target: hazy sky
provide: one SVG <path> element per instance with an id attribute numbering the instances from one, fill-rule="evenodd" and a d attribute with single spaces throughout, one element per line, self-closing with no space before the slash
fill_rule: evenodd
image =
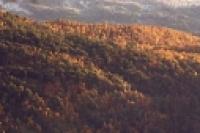
<path id="1" fill-rule="evenodd" d="M 100 1 L 98 2 L 103 1 L 113 2 L 120 3 L 118 2 L 122 3 L 133 2 L 141 1 L 139 0 L 0 0 L 1 5 L 3 1 L 6 2 L 15 1 L 19 3 L 24 2 L 34 2 L 40 4 L 58 5 L 62 5 L 62 3 L 72 3 L 79 2 L 83 1 L 81 2 L 94 1 Z M 200 5 L 200 0 L 141 0 L 142 1 L 152 1 L 159 2 L 163 3 L 167 5 L 179 6 L 196 5 Z"/>
<path id="2" fill-rule="evenodd" d="M 200 0 L 155 0 L 161 2 L 167 5 L 180 6 L 187 6 L 190 5 L 188 6 L 193 5 L 200 5 Z"/>

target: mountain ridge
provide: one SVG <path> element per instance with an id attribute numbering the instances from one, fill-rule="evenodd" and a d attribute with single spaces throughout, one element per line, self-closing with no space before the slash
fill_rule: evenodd
<path id="1" fill-rule="evenodd" d="M 180 6 L 184 2 L 179 1 L 177 6 L 170 6 L 169 1 L 152 0 L 144 1 L 132 0 L 120 1 L 122 0 L 115 1 L 111 0 L 101 1 L 86 0 L 78 1 L 63 1 L 65 0 L 55 1 L 50 0 L 44 1 L 22 1 L 24 0 L 16 2 L 18 3 L 16 4 L 12 2 L 0 3 L 4 8 L 8 10 L 27 17 L 33 18 L 37 20 L 54 20 L 60 18 L 64 18 L 68 19 L 81 21 L 86 22 L 94 22 L 92 23 L 101 22 L 108 22 L 126 24 L 136 23 L 157 25 L 174 28 L 191 32 L 199 34 L 200 33 L 199 24 L 200 23 L 198 11 L 199 7 L 199 1 L 189 1 L 190 4 L 186 6 Z M 46 15 L 50 13 L 52 15 Z"/>
<path id="2" fill-rule="evenodd" d="M 39 132 L 46 133 L 61 133 L 65 132 L 74 133 L 90 133 L 95 132 L 104 133 L 118 133 L 122 132 L 133 133 L 140 133 L 144 132 L 153 133 L 157 132 L 162 133 L 167 133 L 171 132 L 178 133 L 199 133 L 199 108 L 200 62 L 199 37 L 193 37 L 186 33 L 170 30 L 170 32 L 176 32 L 168 39 L 178 43 L 171 46 L 164 43 L 158 46 L 152 41 L 151 45 L 145 43 L 137 46 L 138 40 L 122 48 L 111 40 L 108 41 L 100 40 L 94 36 L 90 38 L 80 32 L 72 32 L 68 33 L 58 30 L 52 30 L 51 25 L 58 26 L 54 23 L 41 23 L 22 17 L 5 12 L 0 12 L 0 57 L 3 57 L 0 61 L 0 130 L 4 132 L 35 133 Z M 152 30 L 142 31 L 146 28 L 139 28 L 138 34 L 148 36 L 142 40 L 144 41 L 149 37 L 151 41 L 154 38 Z M 178 34 L 178 38 L 182 36 L 188 44 L 178 48 L 177 45 L 182 45 L 182 41 L 177 41 L 173 37 Z M 158 32 L 164 30 L 164 31 L 169 29 L 157 28 Z M 120 30 L 114 26 L 114 27 L 118 34 Z M 76 23 L 71 23 L 79 30 Z M 190 45 L 192 39 L 196 40 Z M 97 24 L 96 30 L 100 29 Z"/>
<path id="3" fill-rule="evenodd" d="M 99 24 L 90 24 L 77 22 L 60 20 L 62 21 L 50 21 L 45 23 L 46 26 L 51 27 L 49 28 L 56 32 L 60 32 L 68 34 L 79 34 L 84 35 L 87 37 L 99 40 L 108 41 L 118 43 L 117 41 L 118 41 L 123 44 L 135 43 L 139 43 L 143 44 L 148 43 L 154 45 L 170 45 L 170 40 L 173 46 L 177 43 L 179 43 L 183 45 L 190 44 L 190 45 L 200 43 L 199 37 L 191 33 L 187 33 L 183 31 L 178 31 L 171 28 L 160 27 L 151 25 L 133 24 L 128 25 L 118 24 L 111 24 L 107 23 Z M 161 42 L 160 40 L 167 40 L 168 37 L 170 39 L 169 40 L 165 42 Z M 135 42 L 136 38 L 138 40 Z M 146 41 L 142 41 L 142 39 L 144 40 Z"/>

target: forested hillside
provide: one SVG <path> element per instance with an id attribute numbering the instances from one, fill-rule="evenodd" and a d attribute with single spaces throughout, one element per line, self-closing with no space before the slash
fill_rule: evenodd
<path id="1" fill-rule="evenodd" d="M 39 23 L 5 12 L 1 12 L 0 15 L 0 117 L 0 131 L 8 133 L 118 133 L 199 133 L 200 127 L 200 38 L 187 33 L 159 27 L 145 26 L 141 25 L 127 26 L 108 25 L 102 28 L 101 25 L 73 24 L 69 25 L 68 22 L 62 22 L 63 27 L 59 29 L 60 21 L 56 22 Z M 122 44 L 119 39 L 117 41 L 113 38 L 121 36 L 127 43 Z M 81 31 L 78 25 L 86 25 Z"/>
<path id="2" fill-rule="evenodd" d="M 93 40 L 95 39 L 97 40 L 109 42 L 117 44 L 124 47 L 125 46 L 129 44 L 131 45 L 136 44 L 146 44 L 169 47 L 170 46 L 175 46 L 179 47 L 185 45 L 195 45 L 198 43 L 200 43 L 200 39 L 198 37 L 192 36 L 192 34 L 182 32 L 167 28 L 143 25 L 139 24 L 132 25 L 110 24 L 106 23 L 94 24 L 82 23 L 74 21 L 66 21 L 60 20 L 58 21 L 53 21 L 44 23 L 44 24 L 55 32 L 59 32 L 63 34 L 74 34 L 83 35 Z"/>

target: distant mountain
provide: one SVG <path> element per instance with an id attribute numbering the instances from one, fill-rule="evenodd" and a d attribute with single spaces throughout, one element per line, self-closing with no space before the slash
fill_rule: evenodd
<path id="1" fill-rule="evenodd" d="M 104 21 L 115 23 L 138 23 L 158 25 L 170 27 L 188 31 L 195 33 L 200 33 L 200 29 L 199 27 L 200 23 L 199 10 L 200 0 L 122 0 L 86 0 L 26 0 L 0 0 L 1 5 L 8 10 L 13 11 L 26 16 L 40 20 L 45 20 L 60 19 L 60 18 L 77 20 L 87 22 L 106 22 Z"/>
<path id="2" fill-rule="evenodd" d="M 22 17 L 16 16 L 4 11 L 0 13 L 0 119 L 0 131 L 6 133 L 97 133 L 193 133 L 199 133 L 200 129 L 200 87 L 200 37 L 191 35 L 191 34 L 167 28 L 143 25 L 114 25 L 103 23 L 98 25 L 76 22 L 64 21 L 38 22 Z"/>

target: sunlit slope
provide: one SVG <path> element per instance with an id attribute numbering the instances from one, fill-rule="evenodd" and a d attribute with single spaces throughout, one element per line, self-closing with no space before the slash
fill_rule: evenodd
<path id="1" fill-rule="evenodd" d="M 194 37 L 189 34 L 163 28 L 159 28 L 147 26 L 136 26 L 133 31 L 131 42 L 121 47 L 119 41 L 115 41 L 106 36 L 104 41 L 99 36 L 99 34 L 91 35 L 91 33 L 85 34 L 78 32 L 65 33 L 67 30 L 54 30 L 45 24 L 39 24 L 30 20 L 6 13 L 1 13 L 0 18 L 1 29 L 0 32 L 0 107 L 0 131 L 25 133 L 29 132 L 60 133 L 66 132 L 73 133 L 91 133 L 95 132 L 104 133 L 115 133 L 119 132 L 136 133 L 141 133 L 145 132 L 150 133 L 198 133 L 200 129 L 199 116 L 200 105 L 199 101 L 200 96 L 199 85 L 200 87 L 199 37 Z M 159 41 L 154 40 L 154 35 L 160 37 Z M 119 33 L 117 25 L 115 33 Z M 173 36 L 177 35 L 178 39 Z"/>
<path id="2" fill-rule="evenodd" d="M 105 23 L 101 24 L 91 24 L 75 22 L 68 21 L 64 21 L 60 20 L 61 21 L 50 22 L 46 22 L 45 25 L 47 26 L 55 32 L 60 32 L 64 34 L 75 34 L 82 35 L 89 38 L 94 39 L 96 39 L 102 41 L 113 42 L 120 45 L 135 44 L 147 44 L 159 46 L 174 46 L 178 47 L 188 45 L 195 45 L 200 43 L 200 38 L 192 35 L 192 34 L 167 28 L 152 26 L 141 25 L 137 24 L 133 25 L 117 25 Z"/>

